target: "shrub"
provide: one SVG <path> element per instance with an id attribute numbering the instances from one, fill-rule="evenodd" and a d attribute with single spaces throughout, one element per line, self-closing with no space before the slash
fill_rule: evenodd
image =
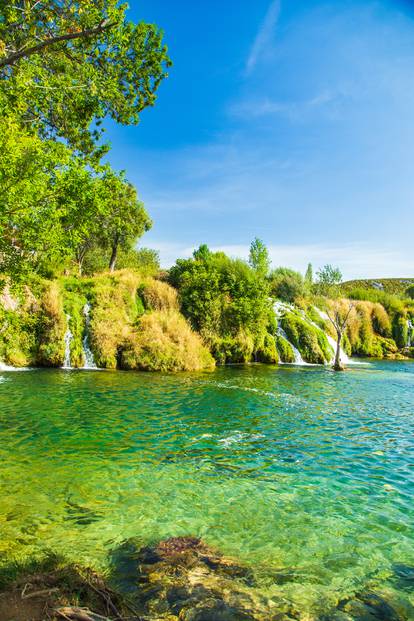
<path id="1" fill-rule="evenodd" d="M 278 268 L 272 272 L 269 279 L 271 294 L 275 297 L 286 302 L 292 303 L 299 298 L 304 296 L 307 291 L 305 281 L 300 273 L 287 268 Z"/>
<path id="2" fill-rule="evenodd" d="M 193 328 L 201 333 L 205 341 L 210 347 L 217 362 L 243 362 L 251 360 L 258 344 L 262 343 L 269 325 L 273 320 L 273 314 L 269 297 L 269 287 L 266 279 L 258 272 L 252 269 L 246 262 L 236 259 L 231 259 L 221 252 L 213 253 L 205 245 L 196 251 L 191 259 L 178 260 L 169 273 L 169 282 L 178 290 L 181 311 L 190 322 Z"/>
<path id="3" fill-rule="evenodd" d="M 126 369 L 136 369 L 148 371 L 196 371 L 204 369 L 210 369 L 214 367 L 214 361 L 211 355 L 202 342 L 199 336 L 193 332 L 184 318 L 176 311 L 155 311 L 141 317 L 135 331 L 129 333 L 120 358 L 120 367 Z"/>

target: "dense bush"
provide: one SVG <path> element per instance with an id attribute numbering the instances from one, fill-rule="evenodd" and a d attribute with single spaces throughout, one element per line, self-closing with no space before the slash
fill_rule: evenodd
<path id="1" fill-rule="evenodd" d="M 145 282 L 139 289 L 139 293 L 143 301 L 144 307 L 148 310 L 178 310 L 179 307 L 177 295 L 177 291 L 166 283 L 158 280 L 151 279 Z"/>
<path id="2" fill-rule="evenodd" d="M 276 269 L 271 273 L 269 278 L 271 295 L 286 302 L 293 303 L 298 299 L 306 295 L 308 289 L 304 279 L 300 273 L 288 268 L 281 267 Z"/>
<path id="3" fill-rule="evenodd" d="M 178 291 L 181 310 L 194 329 L 199 331 L 211 349 L 218 362 L 245 362 L 256 359 L 274 320 L 269 293 L 269 286 L 263 275 L 243 261 L 236 259 L 231 259 L 221 252 L 211 253 L 206 246 L 202 246 L 190 259 L 178 260 L 169 273 L 169 281 Z"/>

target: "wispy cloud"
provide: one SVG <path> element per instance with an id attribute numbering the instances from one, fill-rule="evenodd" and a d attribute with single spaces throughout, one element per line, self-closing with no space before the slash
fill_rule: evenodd
<path id="1" fill-rule="evenodd" d="M 273 34 L 279 18 L 281 7 L 281 0 L 273 0 L 270 5 L 263 21 L 261 25 L 251 48 L 249 56 L 246 63 L 246 73 L 248 74 L 253 70 L 263 53 L 271 42 Z"/>
<path id="2" fill-rule="evenodd" d="M 366 278 L 401 277 L 412 277 L 414 273 L 414 259 L 407 257 L 403 251 L 395 248 L 380 248 L 364 243 L 346 243 L 344 244 L 292 244 L 270 245 L 268 248 L 273 267 L 282 266 L 287 266 L 304 273 L 309 262 L 313 264 L 315 271 L 328 263 L 339 266 L 343 274 L 344 279 Z M 154 241 L 151 246 L 160 251 L 161 260 L 163 267 L 170 267 L 178 257 L 185 258 L 190 257 L 195 247 L 177 244 L 170 245 Z M 249 244 L 232 244 L 228 245 L 211 246 L 212 251 L 222 251 L 232 257 L 247 259 L 249 252 Z"/>
<path id="3" fill-rule="evenodd" d="M 345 101 L 346 93 L 339 90 L 335 90 L 326 89 L 307 99 L 300 101 L 295 100 L 289 101 L 280 101 L 265 97 L 257 99 L 245 99 L 232 104 L 229 109 L 230 115 L 243 119 L 250 118 L 257 118 L 275 115 L 281 115 L 292 120 L 297 120 L 312 112 L 321 109 L 325 110 L 329 107 L 329 113 L 336 113 L 341 103 Z"/>

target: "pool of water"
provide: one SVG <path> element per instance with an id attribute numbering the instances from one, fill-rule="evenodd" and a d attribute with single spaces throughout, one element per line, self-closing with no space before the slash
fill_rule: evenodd
<path id="1" fill-rule="evenodd" d="M 179 535 L 195 535 L 252 567 L 259 584 L 268 593 L 292 601 L 308 614 L 372 584 L 386 585 L 414 603 L 412 582 L 396 579 L 395 567 L 406 568 L 409 577 L 414 564 L 414 362 L 372 362 L 337 375 L 326 368 L 247 366 L 222 368 L 210 373 L 173 375 L 113 372 L 42 370 L 0 373 L 0 558 L 2 563 L 29 558 L 50 550 L 76 561 L 105 568 L 110 551 L 132 536 L 144 544 Z M 295 578 L 273 582 L 274 572 Z"/>

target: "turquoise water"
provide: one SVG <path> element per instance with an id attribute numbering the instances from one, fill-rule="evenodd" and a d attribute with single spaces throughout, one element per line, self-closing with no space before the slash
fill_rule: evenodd
<path id="1" fill-rule="evenodd" d="M 175 375 L 42 370 L 0 373 L 0 554 L 3 563 L 52 550 L 74 560 L 104 568 L 110 551 L 132 536 L 146 544 L 174 535 L 198 535 L 214 546 L 252 566 L 263 591 L 295 602 L 307 615 L 369 585 L 387 586 L 413 602 L 412 583 L 396 578 L 395 567 L 414 568 L 414 362 L 371 362 L 339 374 L 317 367 L 228 367 L 211 373 Z M 286 577 L 275 584 L 274 575 Z"/>

